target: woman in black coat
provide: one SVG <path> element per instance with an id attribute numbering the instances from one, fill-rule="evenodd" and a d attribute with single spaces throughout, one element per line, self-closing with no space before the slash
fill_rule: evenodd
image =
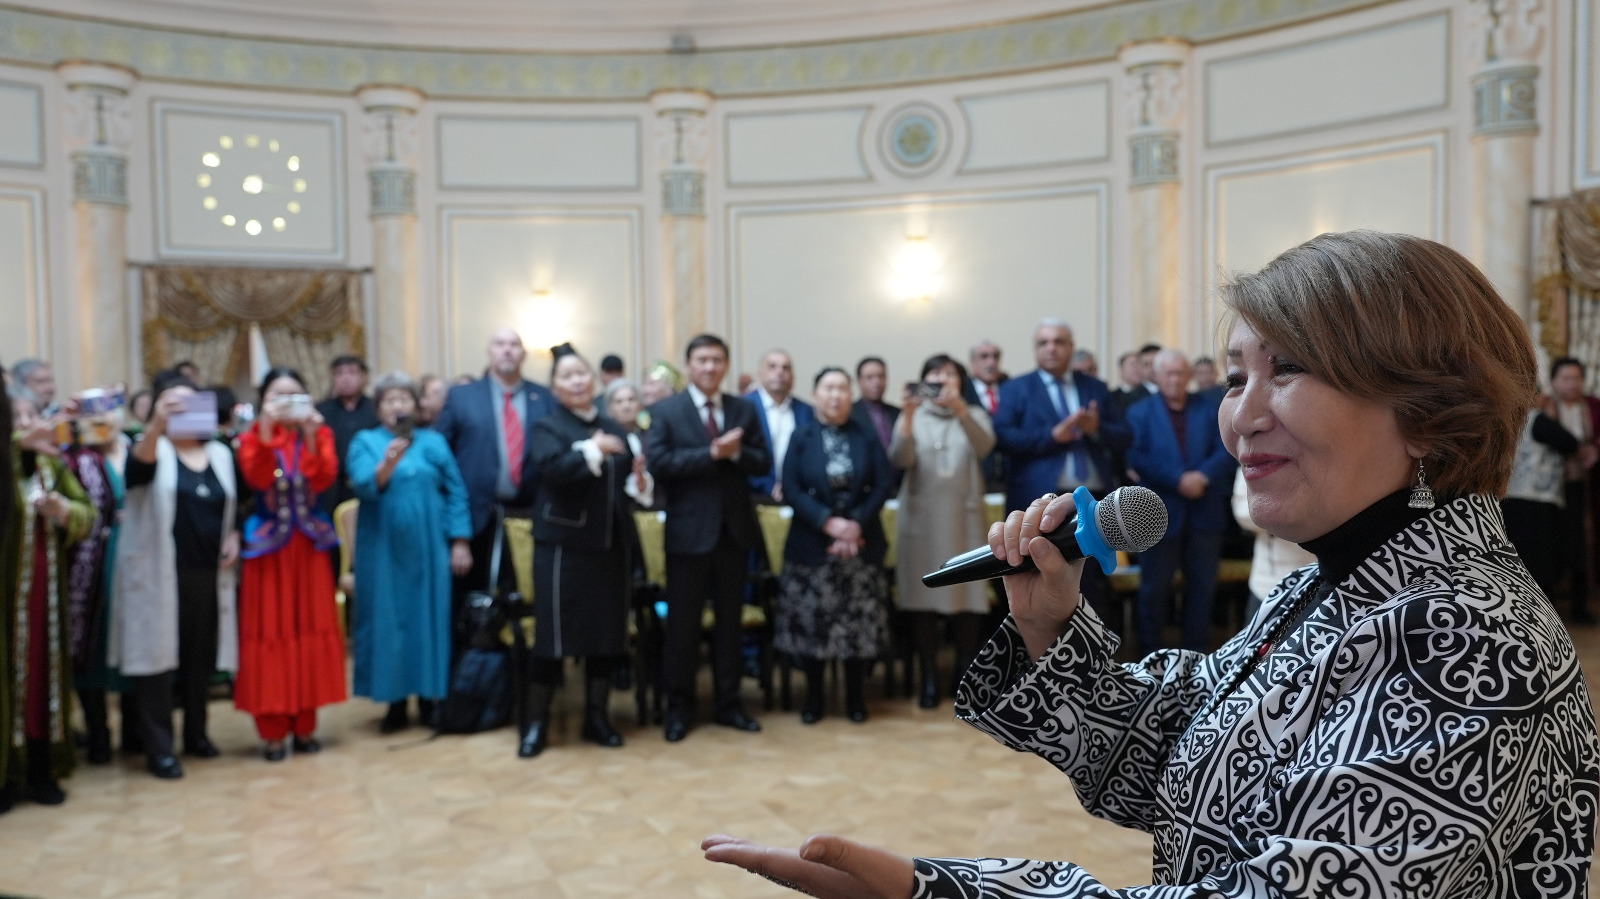
<path id="1" fill-rule="evenodd" d="M 807 674 L 807 696 L 800 716 L 806 724 L 816 723 L 823 715 L 822 661 L 844 660 L 848 717 L 858 723 L 867 719 L 862 686 L 865 662 L 878 656 L 887 638 L 886 577 L 882 566 L 888 545 L 878 514 L 894 486 L 893 472 L 876 436 L 850 418 L 851 380 L 842 368 L 827 367 L 820 372 L 814 382 L 815 421 L 798 428 L 792 437 L 782 472 L 783 494 L 795 511 L 786 544 L 774 647 L 795 657 Z"/>
<path id="2" fill-rule="evenodd" d="M 535 621 L 530 682 L 525 701 L 519 757 L 536 757 L 547 745 L 549 709 L 564 657 L 584 657 L 586 710 L 581 738 L 609 747 L 621 747 L 623 740 L 610 723 L 608 712 L 610 678 L 619 658 L 626 653 L 627 596 L 632 567 L 630 547 L 637 543 L 628 492 L 633 462 L 621 427 L 601 414 L 594 401 L 595 380 L 591 366 L 568 345 L 555 347 L 551 386 L 560 406 L 533 426 L 530 453 L 539 474 L 533 517 Z"/>

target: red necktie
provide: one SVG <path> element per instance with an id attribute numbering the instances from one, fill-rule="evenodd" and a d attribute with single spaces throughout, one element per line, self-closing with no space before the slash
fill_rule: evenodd
<path id="1" fill-rule="evenodd" d="M 997 392 L 993 385 L 986 385 L 986 391 L 988 411 L 992 414 L 997 411 L 998 400 L 997 396 Z"/>
<path id="2" fill-rule="evenodd" d="M 716 422 L 715 413 L 715 402 L 709 398 L 705 404 L 705 428 L 708 438 L 712 441 L 716 440 L 721 436 L 721 431 Z"/>
<path id="3" fill-rule="evenodd" d="M 522 459 L 524 448 L 524 438 L 522 424 L 512 404 L 513 394 L 509 392 L 504 395 L 504 403 L 502 414 L 508 469 L 512 486 L 518 488 L 522 475 Z"/>

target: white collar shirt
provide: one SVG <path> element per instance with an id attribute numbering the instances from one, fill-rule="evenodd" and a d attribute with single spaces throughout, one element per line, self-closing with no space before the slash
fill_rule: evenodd
<path id="1" fill-rule="evenodd" d="M 780 402 L 774 399 L 763 387 L 758 392 L 763 408 L 770 436 L 770 447 L 775 475 L 781 478 L 785 455 L 795 428 L 795 418 L 792 397 L 786 397 Z"/>

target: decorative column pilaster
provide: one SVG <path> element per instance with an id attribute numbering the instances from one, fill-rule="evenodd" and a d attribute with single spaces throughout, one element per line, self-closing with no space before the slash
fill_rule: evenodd
<path id="1" fill-rule="evenodd" d="M 374 356 L 371 362 L 377 371 L 403 370 L 415 374 L 422 371 L 420 289 L 418 226 L 416 193 L 419 134 L 417 115 L 424 97 L 410 88 L 374 86 L 360 89 L 356 95 L 363 108 L 362 145 L 368 172 L 373 252 L 374 320 L 366 325 Z"/>
<path id="2" fill-rule="evenodd" d="M 656 113 L 655 159 L 660 168 L 662 199 L 661 223 L 662 301 L 659 328 L 647 328 L 645 348 L 647 355 L 676 361 L 690 338 L 708 328 L 706 233 L 706 182 L 711 150 L 708 119 L 712 96 L 698 91 L 662 91 L 651 96 L 651 104 Z"/>
<path id="3" fill-rule="evenodd" d="M 1474 123 L 1471 145 L 1472 216 L 1468 252 L 1510 304 L 1525 319 L 1529 316 L 1530 206 L 1534 191 L 1535 145 L 1538 132 L 1538 60 L 1544 31 L 1542 0 L 1473 0 L 1469 22 L 1473 73 Z"/>
<path id="4" fill-rule="evenodd" d="M 66 145 L 71 157 L 76 240 L 75 268 L 76 370 L 83 381 L 66 387 L 136 382 L 139 376 L 130 358 L 128 336 L 137 320 L 128 307 L 127 280 L 128 151 L 133 139 L 129 95 L 137 79 L 133 72 L 119 67 L 89 63 L 72 63 L 59 66 L 57 72 L 68 89 L 65 114 Z"/>
<path id="5" fill-rule="evenodd" d="M 1125 74 L 1124 96 L 1130 155 L 1130 204 L 1131 270 L 1129 274 L 1129 346 L 1151 340 L 1167 345 L 1199 346 L 1205 323 L 1187 320 L 1182 314 L 1180 268 L 1182 240 L 1180 206 L 1181 195 L 1180 156 L 1183 140 L 1186 69 L 1191 47 L 1183 41 L 1166 39 L 1125 46 L 1119 55 Z"/>

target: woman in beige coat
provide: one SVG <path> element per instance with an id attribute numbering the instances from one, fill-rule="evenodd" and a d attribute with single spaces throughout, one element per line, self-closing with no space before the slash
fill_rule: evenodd
<path id="1" fill-rule="evenodd" d="M 923 365 L 920 385 L 908 385 L 890 447 L 891 463 L 906 471 L 900 491 L 898 519 L 897 606 L 910 617 L 913 640 L 922 670 L 921 708 L 937 707 L 940 696 L 936 656 L 947 618 L 952 625 L 956 652 L 953 681 L 957 683 L 982 643 L 981 623 L 989 608 L 988 584 L 981 582 L 929 590 L 920 578 L 953 556 L 986 542 L 988 523 L 985 512 L 984 481 L 980 463 L 996 444 L 991 421 L 984 410 L 963 400 L 968 377 L 962 364 L 942 353 L 928 359 Z"/>

